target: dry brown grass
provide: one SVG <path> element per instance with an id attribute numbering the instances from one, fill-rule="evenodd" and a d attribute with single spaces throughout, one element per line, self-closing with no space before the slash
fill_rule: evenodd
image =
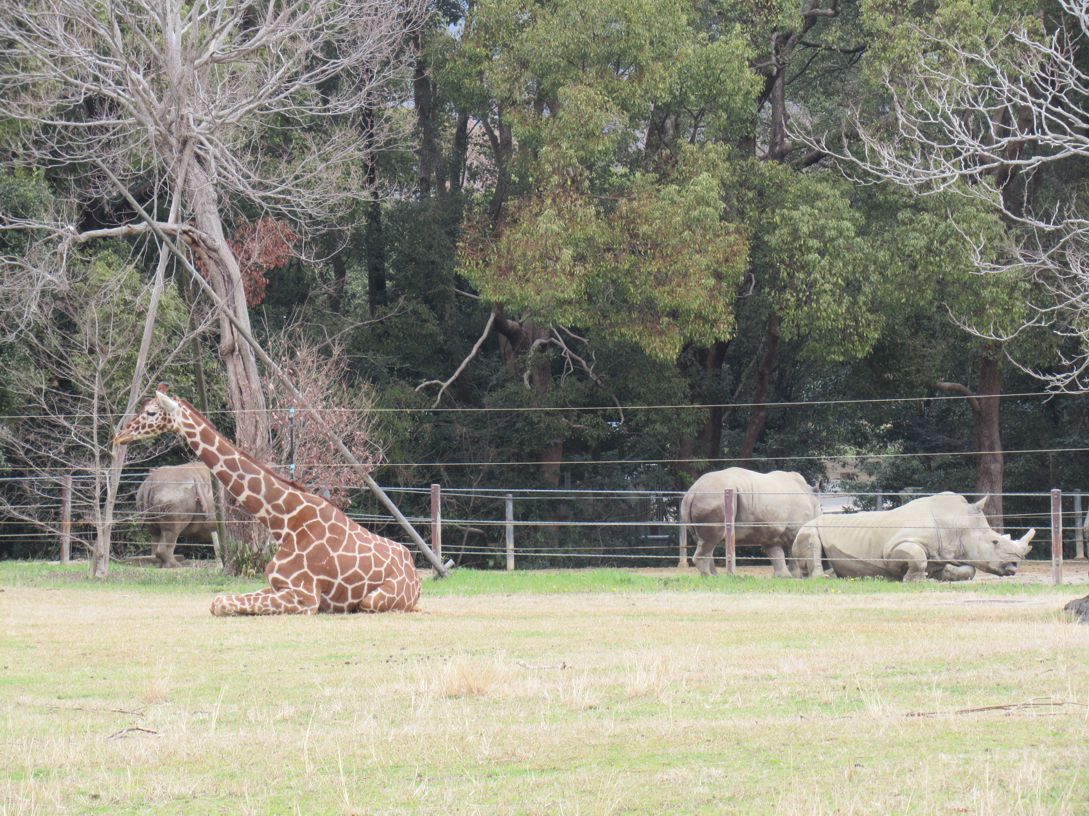
<path id="1" fill-rule="evenodd" d="M 929 593 L 906 595 L 720 595 L 694 593 L 428 597 L 425 613 L 367 617 L 216 619 L 207 614 L 207 595 L 9 587 L 0 599 L 0 814 L 150 813 L 513 814 L 727 813 L 748 814 L 1080 814 L 1089 811 L 1089 629 L 1063 621 L 1054 597 Z"/>

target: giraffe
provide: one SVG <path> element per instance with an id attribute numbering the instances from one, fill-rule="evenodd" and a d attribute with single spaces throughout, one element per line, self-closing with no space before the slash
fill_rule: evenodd
<path id="1" fill-rule="evenodd" d="M 115 437 L 115 444 L 127 444 L 169 433 L 178 434 L 248 512 L 269 529 L 279 547 L 266 569 L 270 587 L 250 593 L 216 595 L 211 604 L 212 615 L 315 614 L 319 612 L 374 612 L 414 610 L 421 589 L 411 553 L 401 544 L 364 529 L 333 504 L 278 475 L 226 439 L 186 400 L 169 395 L 167 384 L 160 384 L 154 395 Z"/>

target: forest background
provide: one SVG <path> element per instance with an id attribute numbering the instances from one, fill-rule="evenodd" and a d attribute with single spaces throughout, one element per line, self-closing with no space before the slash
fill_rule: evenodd
<path id="1" fill-rule="evenodd" d="M 874 157 L 882 144 L 900 157 L 929 149 L 901 114 L 926 86 L 928 64 L 990 82 L 984 65 L 963 55 L 994 55 L 1015 79 L 1033 73 L 1017 35 L 1064 49 L 1075 70 L 1086 63 L 1079 3 L 853 0 L 548 0 L 376 4 L 368 19 L 339 20 L 343 4 L 89 4 L 57 0 L 4 11 L 0 128 L 4 322 L 0 392 L 1 558 L 53 553 L 64 473 L 76 474 L 76 512 L 88 541 L 116 538 L 146 467 L 185 458 L 175 446 L 119 454 L 109 440 L 126 413 L 160 379 L 198 405 L 225 431 L 287 471 L 289 397 L 256 363 L 139 215 L 137 203 L 185 247 L 194 265 L 327 414 L 297 416 L 299 479 L 364 513 L 375 505 L 321 440 L 320 423 L 341 429 L 384 486 L 476 488 L 479 496 L 456 499 L 454 515 L 500 517 L 493 496 L 511 489 L 684 490 L 700 473 L 732 464 L 796 470 L 828 487 L 990 493 L 997 524 L 1018 502 L 996 494 L 1089 489 L 1089 461 L 1082 451 L 1089 412 L 1073 370 L 1082 354 L 1081 313 L 1062 282 L 1080 256 L 1030 214 L 1060 211 L 1075 221 L 1086 176 L 1083 152 L 1024 137 L 1036 125 L 1014 105 L 995 113 L 998 135 L 1022 136 L 997 162 L 930 178 Z M 529 517 L 594 520 L 620 513 L 571 493 L 526 508 Z M 572 550 L 616 531 L 536 532 Z M 1060 243 L 1068 253 L 1062 271 L 1039 261 Z M 368 25 L 367 54 L 341 46 Z M 410 510 L 426 513 L 423 496 L 402 495 Z"/>

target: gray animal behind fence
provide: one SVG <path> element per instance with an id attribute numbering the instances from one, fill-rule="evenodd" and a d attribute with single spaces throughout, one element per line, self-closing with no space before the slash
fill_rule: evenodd
<path id="1" fill-rule="evenodd" d="M 701 574 L 716 574 L 713 552 L 725 535 L 724 490 L 733 488 L 737 495 L 735 520 L 737 546 L 762 546 L 772 563 L 775 577 L 789 577 L 796 572 L 795 566 L 787 563 L 786 555 L 800 527 L 820 515 L 820 504 L 811 486 L 797 472 L 775 471 L 765 474 L 737 467 L 710 472 L 700 477 L 685 494 L 681 504 L 681 523 L 688 526 L 697 543 L 693 560 Z"/>
<path id="2" fill-rule="evenodd" d="M 150 529 L 153 541 L 153 554 L 159 566 L 168 567 L 179 566 L 174 553 L 179 538 L 200 543 L 210 543 L 216 527 L 210 470 L 201 462 L 192 462 L 181 465 L 153 468 L 137 491 L 136 506 L 140 521 Z"/>

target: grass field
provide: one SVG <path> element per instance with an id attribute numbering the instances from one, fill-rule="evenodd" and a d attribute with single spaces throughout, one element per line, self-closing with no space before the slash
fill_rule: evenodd
<path id="1" fill-rule="evenodd" d="M 446 581 L 426 581 L 420 613 L 379 616 L 217 619 L 207 613 L 214 591 L 255 589 L 261 582 L 226 579 L 207 569 L 161 570 L 116 567 L 107 583 L 88 582 L 81 569 L 2 561 L 0 581 L 0 814 L 622 814 L 702 813 L 773 814 L 1089 814 L 1089 628 L 1065 621 L 1060 607 L 1085 589 L 1010 582 L 912 586 L 864 581 L 783 581 L 754 577 L 702 579 L 687 575 L 611 570 L 500 574 L 459 571 Z"/>

